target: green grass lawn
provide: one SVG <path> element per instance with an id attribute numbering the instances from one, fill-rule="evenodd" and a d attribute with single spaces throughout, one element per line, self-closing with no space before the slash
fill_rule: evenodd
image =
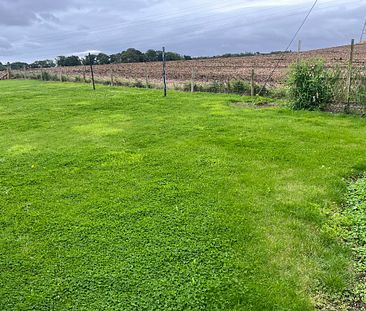
<path id="1" fill-rule="evenodd" d="M 247 109 L 231 106 L 229 102 L 246 100 L 238 96 L 171 92 L 165 99 L 158 90 L 99 87 L 93 92 L 88 85 L 31 81 L 0 81 L 0 310 L 7 310 L 256 310 L 312 310 L 319 295 L 340 292 L 352 281 L 351 254 L 328 224 L 330 214 L 338 208 L 346 187 L 344 178 L 366 168 L 366 120 L 358 117 L 312 112 L 293 112 L 283 108 Z"/>

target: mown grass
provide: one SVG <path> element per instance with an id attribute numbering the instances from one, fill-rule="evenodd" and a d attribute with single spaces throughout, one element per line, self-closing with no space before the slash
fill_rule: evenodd
<path id="1" fill-rule="evenodd" d="M 229 310 L 313 310 L 318 292 L 338 292 L 344 289 L 352 276 L 350 252 L 325 225 L 333 208 L 340 203 L 345 187 L 344 178 L 366 167 L 366 132 L 365 119 L 349 116 L 304 112 L 294 112 L 284 109 L 243 109 L 231 106 L 230 102 L 250 100 L 236 96 L 171 92 L 167 98 L 163 98 L 160 91 L 136 89 L 100 87 L 94 93 L 88 85 L 52 83 L 33 81 L 1 81 L 0 86 L 0 204 L 1 211 L 0 268 L 0 310 L 163 310 L 215 309 Z"/>

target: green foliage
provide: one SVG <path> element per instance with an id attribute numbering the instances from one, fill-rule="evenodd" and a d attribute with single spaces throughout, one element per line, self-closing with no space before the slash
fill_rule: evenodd
<path id="1" fill-rule="evenodd" d="M 353 246 L 353 250 L 357 258 L 357 269 L 358 273 L 366 273 L 366 177 L 358 179 L 350 184 L 348 188 L 348 192 L 346 198 L 346 207 L 343 213 L 347 218 L 348 232 L 347 239 Z M 364 287 L 364 301 L 366 304 L 366 287 Z"/>
<path id="2" fill-rule="evenodd" d="M 352 251 L 353 261 L 352 265 L 353 279 L 349 284 L 348 288 L 343 292 L 329 295 L 323 304 L 323 310 L 335 310 L 335 307 L 340 310 L 353 310 L 354 306 L 358 306 L 357 310 L 366 310 L 366 285 L 365 281 L 366 265 L 366 175 L 361 175 L 360 177 L 354 178 L 348 183 L 348 185 L 343 206 L 339 212 L 333 213 L 329 223 L 335 235 L 343 239 Z"/>
<path id="3" fill-rule="evenodd" d="M 59 76 L 57 74 L 53 74 L 53 73 L 47 71 L 43 71 L 41 74 L 41 80 L 48 81 L 59 81 Z"/>
<path id="4" fill-rule="evenodd" d="M 91 55 L 86 55 L 83 59 L 82 57 L 81 63 L 84 65 L 91 65 L 89 64 L 95 65 L 96 63 L 97 55 L 93 54 L 89 54 Z"/>
<path id="5" fill-rule="evenodd" d="M 332 72 L 326 69 L 324 62 L 320 60 L 308 60 L 304 61 L 300 61 L 293 64 L 290 69 L 287 83 L 289 88 L 289 96 L 291 103 L 293 109 L 300 110 L 321 110 L 325 108 L 328 103 L 332 100 L 334 83 L 334 77 Z"/>
<path id="6" fill-rule="evenodd" d="M 83 78 L 84 77 L 78 76 L 75 77 L 75 82 L 80 82 L 78 83 L 82 82 L 85 82 Z"/>
<path id="7" fill-rule="evenodd" d="M 73 56 L 64 57 L 66 56 L 59 56 L 56 60 L 57 67 L 58 66 L 62 66 L 60 67 L 69 66 L 78 66 L 82 64 L 82 63 L 81 59 L 77 56 L 71 55 Z"/>
<path id="8" fill-rule="evenodd" d="M 149 50 L 145 52 L 145 56 L 144 57 L 145 61 L 150 62 L 158 61 L 158 56 L 159 56 L 157 52 L 157 51 L 150 49 Z"/>
<path id="9" fill-rule="evenodd" d="M 350 100 L 351 102 L 360 103 L 366 105 L 366 80 L 365 71 L 362 69 L 353 69 L 352 81 L 351 88 Z"/>
<path id="10" fill-rule="evenodd" d="M 251 89 L 250 83 L 245 81 L 239 80 L 233 80 L 235 81 L 230 81 L 229 86 L 229 92 L 243 95 L 250 95 Z"/>
<path id="11" fill-rule="evenodd" d="M 52 60 L 43 60 L 39 61 L 36 61 L 29 65 L 30 68 L 51 68 L 56 66 L 56 63 Z"/>
<path id="12" fill-rule="evenodd" d="M 124 63 L 129 63 L 142 62 L 144 59 L 143 53 L 142 52 L 138 50 L 133 48 L 130 48 L 125 51 L 122 52 L 120 58 L 121 56 L 121 62 Z"/>
<path id="13" fill-rule="evenodd" d="M 232 80 L 225 83 L 220 81 L 216 81 L 207 83 L 194 83 L 194 91 L 197 92 L 225 93 L 235 94 L 242 95 L 247 95 L 247 96 L 251 95 L 251 86 L 249 82 L 241 80 Z M 183 90 L 186 91 L 191 91 L 191 82 L 184 83 Z M 255 84 L 254 88 L 255 94 L 258 94 L 261 89 L 260 85 Z M 263 89 L 261 96 L 268 96 L 269 94 L 268 89 Z"/>
<path id="14" fill-rule="evenodd" d="M 10 69 L 13 70 L 21 70 L 28 66 L 28 64 L 24 62 L 15 62 L 10 64 Z"/>
<path id="15" fill-rule="evenodd" d="M 179 54 L 174 52 L 167 52 L 165 56 L 166 56 L 166 61 L 176 61 L 185 59 Z"/>
<path id="16" fill-rule="evenodd" d="M 100 65 L 106 64 L 110 64 L 110 56 L 104 53 L 99 53 L 96 57 L 96 63 Z"/>

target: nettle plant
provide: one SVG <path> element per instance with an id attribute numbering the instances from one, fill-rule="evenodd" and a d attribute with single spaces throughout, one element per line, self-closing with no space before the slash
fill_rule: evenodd
<path id="1" fill-rule="evenodd" d="M 323 60 L 308 60 L 296 62 L 290 67 L 287 83 L 289 88 L 289 96 L 292 108 L 298 110 L 323 110 L 332 99 L 333 95 L 334 78 L 334 72 L 327 70 Z"/>

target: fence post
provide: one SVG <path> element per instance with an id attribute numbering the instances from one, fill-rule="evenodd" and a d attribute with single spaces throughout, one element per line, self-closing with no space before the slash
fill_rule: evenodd
<path id="1" fill-rule="evenodd" d="M 191 91 L 192 93 L 194 92 L 195 80 L 194 82 L 195 78 L 195 72 L 194 68 L 192 68 L 191 81 Z"/>
<path id="2" fill-rule="evenodd" d="M 165 51 L 165 47 L 163 47 L 162 49 L 162 53 L 163 69 L 163 76 L 164 92 L 164 97 L 168 96 L 167 95 L 167 91 L 166 78 L 166 64 Z"/>
<path id="3" fill-rule="evenodd" d="M 110 73 L 110 86 L 114 87 L 112 86 L 114 86 L 113 75 L 113 71 L 111 68 Z"/>
<path id="4" fill-rule="evenodd" d="M 10 79 L 11 79 L 11 69 L 9 68 L 11 68 L 9 63 L 7 66 L 7 78 Z"/>
<path id="5" fill-rule="evenodd" d="M 61 83 L 62 82 L 63 82 L 62 78 L 63 72 L 62 67 L 60 67 L 59 79 Z"/>
<path id="6" fill-rule="evenodd" d="M 252 68 L 251 75 L 251 96 L 254 97 L 255 95 L 255 73 L 254 68 Z"/>
<path id="7" fill-rule="evenodd" d="M 302 46 L 302 42 L 300 39 L 298 42 L 297 60 L 299 63 L 300 61 L 300 55 Z"/>
<path id="8" fill-rule="evenodd" d="M 25 80 L 26 78 L 26 67 L 24 64 L 23 69 L 23 76 Z"/>
<path id="9" fill-rule="evenodd" d="M 91 73 L 93 88 L 94 91 L 95 89 L 95 85 L 94 76 L 93 67 L 91 55 L 89 52 L 89 60 Z"/>
<path id="10" fill-rule="evenodd" d="M 86 67 L 84 64 L 83 77 L 84 83 L 86 83 Z"/>
<path id="11" fill-rule="evenodd" d="M 355 41 L 356 40 L 352 39 L 351 44 L 350 56 L 348 68 L 347 90 L 346 92 L 347 96 L 347 103 L 345 108 L 345 112 L 348 113 L 349 113 L 350 107 L 350 100 L 351 90 L 353 65 L 354 49 Z"/>
<path id="12" fill-rule="evenodd" d="M 147 65 L 145 61 L 144 65 L 144 69 L 145 81 L 145 86 L 147 90 L 149 88 L 148 75 Z"/>

